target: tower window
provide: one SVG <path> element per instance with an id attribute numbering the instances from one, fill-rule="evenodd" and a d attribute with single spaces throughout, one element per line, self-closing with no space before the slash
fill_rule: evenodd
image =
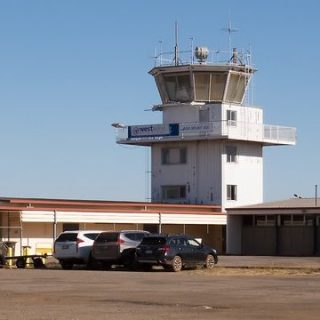
<path id="1" fill-rule="evenodd" d="M 222 101 L 224 95 L 225 87 L 227 80 L 227 73 L 214 72 L 210 73 L 211 72 L 194 72 L 195 94 L 195 101 Z"/>
<path id="2" fill-rule="evenodd" d="M 227 124 L 230 126 L 236 126 L 237 118 L 237 111 L 231 110 L 227 110 Z"/>
<path id="3" fill-rule="evenodd" d="M 237 200 L 237 186 L 235 185 L 227 185 L 227 200 Z"/>
<path id="4" fill-rule="evenodd" d="M 162 148 L 161 153 L 161 161 L 163 165 L 180 164 L 185 164 L 187 161 L 187 150 L 185 147 L 179 148 Z"/>
<path id="5" fill-rule="evenodd" d="M 185 199 L 186 197 L 186 186 L 184 185 L 179 185 L 177 186 L 162 186 L 162 199 L 165 200 L 172 200 Z"/>
<path id="6" fill-rule="evenodd" d="M 226 155 L 227 161 L 228 163 L 237 162 L 237 147 L 235 146 L 226 146 Z"/>
<path id="7" fill-rule="evenodd" d="M 241 103 L 243 99 L 245 92 L 247 81 L 246 77 L 244 74 L 238 73 L 231 73 L 230 76 L 228 84 L 227 92 L 226 97 L 226 101 L 231 102 L 237 103 Z"/>
<path id="8" fill-rule="evenodd" d="M 180 74 L 178 75 L 168 75 L 164 76 L 164 81 L 169 101 L 173 101 L 186 102 L 192 101 L 191 94 L 190 78 L 189 74 Z"/>

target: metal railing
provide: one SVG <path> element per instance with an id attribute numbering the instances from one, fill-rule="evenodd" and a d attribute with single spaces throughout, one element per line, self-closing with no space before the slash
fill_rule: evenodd
<path id="1" fill-rule="evenodd" d="M 296 128 L 278 126 L 270 125 L 264 125 L 264 140 L 267 141 L 277 141 L 282 142 L 280 141 L 285 141 L 293 145 L 296 141 Z"/>
<path id="2" fill-rule="evenodd" d="M 191 140 L 198 138 L 208 138 L 217 139 L 225 138 L 239 140 L 253 141 L 271 144 L 295 144 L 296 140 L 296 129 L 291 127 L 286 127 L 274 125 L 267 125 L 236 121 L 224 120 L 225 121 L 209 122 L 194 122 L 174 124 L 152 124 L 126 127 L 117 129 L 116 141 L 119 143 L 130 143 L 148 141 L 158 141 L 190 139 Z"/>
<path id="3" fill-rule="evenodd" d="M 208 49 L 209 53 L 208 58 L 204 61 L 198 61 L 194 54 L 194 48 L 187 50 L 182 50 L 178 52 L 178 65 L 190 65 L 199 64 L 220 65 L 233 64 L 232 59 L 232 52 L 228 50 Z M 154 59 L 154 67 L 167 66 L 171 66 L 175 64 L 175 51 L 162 52 L 160 48 L 160 52 L 155 54 Z M 252 65 L 251 58 L 251 51 L 247 50 L 240 49 L 237 53 L 238 53 L 238 59 L 240 64 L 245 65 Z"/>

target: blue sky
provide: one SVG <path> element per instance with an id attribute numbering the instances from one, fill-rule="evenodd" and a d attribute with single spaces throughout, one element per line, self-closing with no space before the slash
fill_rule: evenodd
<path id="1" fill-rule="evenodd" d="M 319 117 L 319 58 L 320 2 L 315 0 L 219 1 L 130 0 L 106 1 L 101 0 L 9 1 L 0 0 L 0 182 L 0 196 L 120 200 L 146 200 L 146 187 L 147 153 L 143 147 L 120 146 L 115 143 L 115 131 L 109 124 L 116 122 L 131 124 L 156 123 L 161 121 L 161 113 L 144 111 L 160 101 L 153 79 L 147 72 L 153 67 L 152 57 L 160 39 L 166 51 L 174 47 L 174 22 L 178 20 L 180 47 L 188 47 L 192 36 L 195 44 L 218 48 L 228 48 L 228 36 L 220 30 L 226 26 L 230 17 L 234 27 L 240 30 L 232 36 L 232 47 L 252 48 L 254 64 L 258 69 L 253 82 L 254 104 L 264 108 L 264 123 L 298 127 L 298 144 L 293 147 L 268 147 L 264 149 L 264 196 L 267 201 L 291 197 L 294 193 L 304 196 L 313 196 L 315 183 L 320 185 Z"/>

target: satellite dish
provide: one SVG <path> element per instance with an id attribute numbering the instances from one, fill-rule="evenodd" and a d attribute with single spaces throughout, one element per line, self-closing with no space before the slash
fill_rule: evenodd
<path id="1" fill-rule="evenodd" d="M 206 47 L 196 47 L 195 50 L 195 57 L 197 58 L 198 62 L 202 63 L 206 61 L 208 57 L 209 53 L 209 49 Z"/>

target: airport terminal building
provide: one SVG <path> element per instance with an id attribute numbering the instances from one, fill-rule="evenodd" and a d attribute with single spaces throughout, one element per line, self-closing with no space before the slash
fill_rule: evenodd
<path id="1" fill-rule="evenodd" d="M 28 246 L 31 254 L 51 254 L 53 250 L 53 242 L 62 231 L 69 230 L 145 230 L 155 233 L 186 233 L 202 239 L 206 243 L 216 248 L 220 253 L 225 252 L 226 215 L 219 206 L 205 205 L 163 204 L 141 202 L 125 202 L 77 200 L 37 199 L 15 198 L 0 198 L 0 242 L 11 243 L 15 245 L 14 255 L 20 255 L 23 251 L 23 247 Z"/>

